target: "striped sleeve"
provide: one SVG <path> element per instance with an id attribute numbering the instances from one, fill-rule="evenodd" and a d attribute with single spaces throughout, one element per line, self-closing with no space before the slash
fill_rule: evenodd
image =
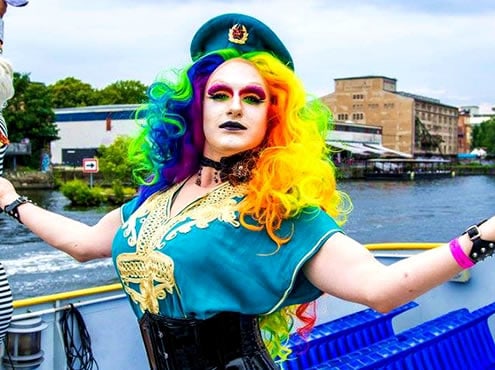
<path id="1" fill-rule="evenodd" d="M 4 139 L 8 139 L 8 131 L 6 123 L 6 122 L 0 110 L 0 176 L 4 175 L 3 174 L 3 170 L 4 166 L 3 165 L 4 161 L 5 153 L 7 149 L 8 145 L 3 143 Z"/>
<path id="2" fill-rule="evenodd" d="M 3 266 L 0 261 L 0 343 L 2 342 L 9 326 L 13 311 L 13 300 L 12 295 L 5 270 Z"/>

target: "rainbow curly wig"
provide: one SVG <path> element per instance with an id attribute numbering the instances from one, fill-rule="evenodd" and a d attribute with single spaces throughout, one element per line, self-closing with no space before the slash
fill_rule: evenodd
<path id="1" fill-rule="evenodd" d="M 152 194 L 183 180 L 197 172 L 205 140 L 202 128 L 202 101 L 207 80 L 213 71 L 225 61 L 234 58 L 244 58 L 255 65 L 265 80 L 273 98 L 269 113 L 269 127 L 256 166 L 248 183 L 248 192 L 239 207 L 240 219 L 243 226 L 254 231 L 265 230 L 278 248 L 289 248 L 290 235 L 281 236 L 277 234 L 283 220 L 296 216 L 307 207 L 321 207 L 340 224 L 344 223 L 351 208 L 349 197 L 336 189 L 335 167 L 329 158 L 331 154 L 325 143 L 325 137 L 331 126 L 332 116 L 328 108 L 318 99 L 308 99 L 302 84 L 294 72 L 269 53 L 263 52 L 240 53 L 233 49 L 224 49 L 204 56 L 183 70 L 175 72 L 175 82 L 161 76 L 148 90 L 149 102 L 144 108 L 146 115 L 140 134 L 131 144 L 130 157 L 134 165 L 134 175 L 140 184 L 139 205 Z M 263 331 L 266 345 L 273 358 L 281 360 L 286 359 L 291 350 L 285 346 L 291 331 L 295 328 L 302 334 L 307 333 L 315 323 L 314 302 L 300 305 L 285 307 L 274 313 L 260 318 L 260 324 Z M 249 220 L 255 219 L 258 224 L 254 225 Z"/>

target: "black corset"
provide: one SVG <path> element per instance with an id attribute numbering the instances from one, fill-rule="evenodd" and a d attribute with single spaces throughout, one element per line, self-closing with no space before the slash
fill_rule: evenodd
<path id="1" fill-rule="evenodd" d="M 151 369 L 156 370 L 274 370 L 279 369 L 271 359 L 262 341 L 256 316 L 243 315 L 236 313 L 221 313 L 207 320 L 183 319 L 171 319 L 146 312 L 139 322 Z"/>

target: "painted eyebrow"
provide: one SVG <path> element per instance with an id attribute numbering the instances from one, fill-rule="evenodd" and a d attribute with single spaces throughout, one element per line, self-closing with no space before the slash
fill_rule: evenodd
<path id="1" fill-rule="evenodd" d="M 262 87 L 255 85 L 249 85 L 243 88 L 242 88 L 240 92 L 241 94 L 252 93 L 258 96 L 261 100 L 265 100 L 266 98 L 266 93 Z"/>
<path id="2" fill-rule="evenodd" d="M 228 86 L 225 84 L 217 83 L 210 86 L 210 87 L 207 91 L 208 95 L 212 95 L 219 91 L 226 91 L 231 94 L 232 94 L 232 89 Z"/>
<path id="3" fill-rule="evenodd" d="M 257 95 L 261 100 L 265 100 L 266 98 L 266 93 L 262 87 L 255 85 L 248 85 L 240 90 L 240 95 L 248 93 L 246 94 L 252 93 Z M 231 87 L 225 84 L 221 83 L 214 83 L 207 91 L 208 95 L 212 95 L 219 91 L 225 91 L 229 93 L 229 94 L 233 94 L 233 91 Z"/>

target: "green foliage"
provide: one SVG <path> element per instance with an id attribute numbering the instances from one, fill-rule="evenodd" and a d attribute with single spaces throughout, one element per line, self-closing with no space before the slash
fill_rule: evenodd
<path id="1" fill-rule="evenodd" d="M 62 194 L 70 200 L 72 205 L 77 206 L 97 206 L 106 201 L 105 197 L 101 188 L 97 187 L 92 188 L 85 182 L 81 180 L 72 180 L 62 185 L 61 190 Z"/>
<path id="2" fill-rule="evenodd" d="M 76 107 L 115 104 L 136 104 L 143 103 L 146 99 L 147 86 L 138 81 L 132 80 L 115 82 L 100 90 L 95 89 L 91 85 L 73 77 L 68 77 L 58 81 L 48 87 L 44 83 L 32 82 L 28 74 L 22 74 L 15 72 L 14 81 L 15 94 L 3 111 L 9 131 L 9 138 L 11 142 L 19 142 L 26 138 L 30 140 L 32 156 L 21 156 L 16 158 L 17 166 L 39 169 L 42 151 L 48 147 L 51 141 L 59 139 L 53 108 Z M 125 155 L 123 150 L 116 155 L 115 151 L 119 151 L 117 147 L 124 144 L 118 141 L 115 148 L 110 148 L 108 152 L 107 167 L 103 162 L 104 172 L 111 183 L 116 177 L 124 184 L 131 181 L 131 172 L 127 157 L 127 144 L 125 144 Z"/>
<path id="3" fill-rule="evenodd" d="M 495 154 L 495 118 L 491 118 L 490 120 L 485 121 L 480 124 L 473 127 L 472 134 L 471 149 L 480 148 L 485 148 L 486 152 L 491 154 Z"/>
<path id="4" fill-rule="evenodd" d="M 143 103 L 146 99 L 146 93 L 147 87 L 139 81 L 133 80 L 122 80 L 113 83 L 100 90 L 93 88 L 91 85 L 73 77 L 68 77 L 58 81 L 48 87 L 52 98 L 54 108 L 74 107 L 78 107 L 98 105 L 127 104 L 138 104 Z"/>
<path id="5" fill-rule="evenodd" d="M 78 107 L 94 105 L 97 103 L 96 91 L 91 85 L 73 77 L 67 77 L 67 78 L 60 80 L 53 84 L 48 86 L 52 100 L 54 108 L 71 107 Z"/>
<path id="6" fill-rule="evenodd" d="M 125 202 L 126 197 L 123 185 L 122 184 L 119 180 L 115 180 L 112 184 L 113 196 L 111 200 L 113 203 L 117 204 L 121 204 Z"/>
<path id="7" fill-rule="evenodd" d="M 125 136 L 119 136 L 114 142 L 108 146 L 101 145 L 98 150 L 99 164 L 99 169 L 105 181 L 109 183 L 113 183 L 117 182 L 121 184 L 126 184 L 132 182 L 132 165 L 128 156 L 128 149 L 132 138 Z"/>
<path id="8" fill-rule="evenodd" d="M 14 97 L 8 101 L 8 105 L 3 111 L 4 116 L 9 130 L 9 138 L 11 142 L 20 142 L 23 138 L 28 138 L 31 144 L 32 156 L 22 156 L 18 158 L 18 165 L 25 165 L 35 168 L 39 168 L 40 164 L 41 151 L 53 140 L 58 139 L 58 127 L 54 124 L 55 118 L 48 89 L 44 84 L 36 82 L 32 82 L 28 74 L 20 74 L 15 72 L 13 81 L 15 92 Z"/>
<path id="9" fill-rule="evenodd" d="M 146 101 L 146 93 L 147 87 L 139 81 L 131 80 L 125 81 L 118 81 L 109 85 L 98 92 L 98 104 L 102 105 L 121 104 L 140 104 Z"/>

